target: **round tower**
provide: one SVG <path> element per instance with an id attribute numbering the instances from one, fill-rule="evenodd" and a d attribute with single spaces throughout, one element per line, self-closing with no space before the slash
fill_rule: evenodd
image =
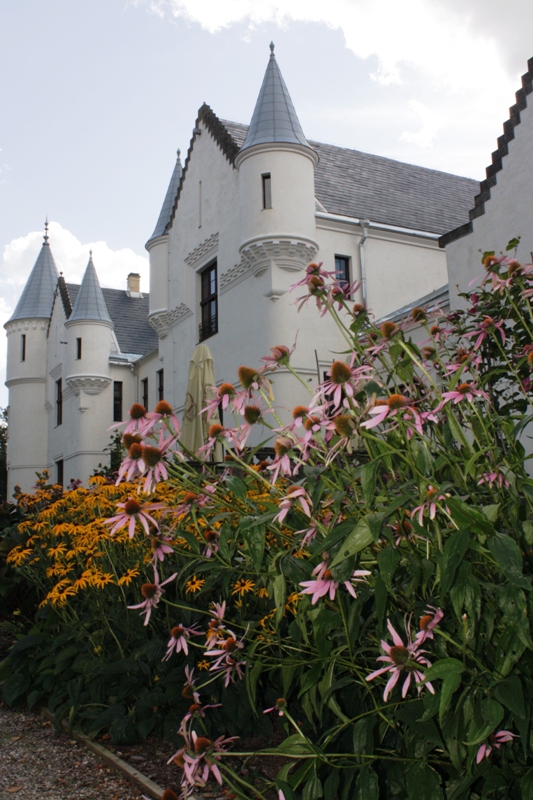
<path id="1" fill-rule="evenodd" d="M 46 468 L 48 461 L 47 455 L 48 416 L 46 404 L 47 358 L 47 344 L 48 330 L 58 277 L 58 272 L 49 246 L 48 227 L 46 222 L 43 245 L 14 312 L 4 327 L 7 334 L 7 356 L 6 385 L 9 389 L 8 468 L 8 497 L 11 497 L 15 486 L 19 485 L 24 491 L 30 491 L 36 480 L 36 473 Z"/>
<path id="2" fill-rule="evenodd" d="M 168 263 L 169 259 L 168 244 L 168 230 L 172 222 L 175 204 L 182 177 L 182 167 L 180 157 L 180 151 L 178 148 L 176 162 L 155 229 L 145 246 L 149 254 L 150 268 L 149 322 L 161 338 L 165 338 L 167 331 L 168 293 Z"/>
<path id="3" fill-rule="evenodd" d="M 273 261 L 281 270 L 296 271 L 304 268 L 317 252 L 315 218 L 314 170 L 319 158 L 306 140 L 291 99 L 274 54 L 274 45 L 270 44 L 271 54 L 246 138 L 235 160 L 239 174 L 241 235 L 240 254 L 249 263 L 256 275 L 265 271 Z"/>

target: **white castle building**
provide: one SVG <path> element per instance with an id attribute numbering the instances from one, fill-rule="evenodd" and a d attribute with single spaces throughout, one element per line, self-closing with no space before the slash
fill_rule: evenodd
<path id="1" fill-rule="evenodd" d="M 344 345 L 334 324 L 310 306 L 297 313 L 293 303 L 300 292 L 288 292 L 311 260 L 321 261 L 348 281 L 361 281 L 353 302 L 364 303 L 379 320 L 413 301 L 438 296 L 447 284 L 445 253 L 438 246 L 438 237 L 465 223 L 479 185 L 475 181 L 353 150 L 306 140 L 271 46 L 270 59 L 249 126 L 219 119 L 207 104 L 200 108 L 184 165 L 177 160 L 155 229 L 146 246 L 150 257 L 150 294 L 142 293 L 137 276 L 130 273 L 125 290 L 101 289 L 91 256 L 81 286 L 68 285 L 57 271 L 47 233 L 40 253 L 14 313 L 5 326 L 8 338 L 9 436 L 8 448 L 9 496 L 16 484 L 28 491 L 35 482 L 35 473 L 46 467 L 60 484 L 76 477 L 85 480 L 104 457 L 109 438 L 108 426 L 123 418 L 134 401 L 151 408 L 163 397 L 182 413 L 185 403 L 189 361 L 197 343 L 206 342 L 213 353 L 217 382 L 236 381 L 238 365 L 256 366 L 272 345 L 298 343 L 291 362 L 308 384 L 314 386 Z M 304 388 L 297 389 L 289 373 L 276 375 L 276 401 L 288 409 L 305 400 Z"/>

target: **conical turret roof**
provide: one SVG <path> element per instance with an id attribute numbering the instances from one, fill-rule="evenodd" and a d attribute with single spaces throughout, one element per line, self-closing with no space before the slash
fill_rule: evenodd
<path id="1" fill-rule="evenodd" d="M 271 54 L 247 135 L 241 150 L 263 143 L 286 143 L 297 144 L 310 147 L 305 137 L 290 96 L 274 54 L 274 44 L 270 43 Z"/>
<path id="2" fill-rule="evenodd" d="M 50 318 L 51 314 L 56 286 L 59 275 L 48 241 L 48 223 L 46 223 L 43 245 L 14 312 L 9 322 L 20 319 Z"/>
<path id="3" fill-rule="evenodd" d="M 148 242 L 155 238 L 163 235 L 167 232 L 167 228 L 171 219 L 175 201 L 181 181 L 183 172 L 180 157 L 180 151 L 178 148 L 177 153 L 177 159 L 156 226 Z"/>
<path id="4" fill-rule="evenodd" d="M 89 261 L 70 317 L 67 322 L 90 320 L 98 320 L 113 325 L 112 321 L 109 315 L 93 262 L 91 253 Z"/>

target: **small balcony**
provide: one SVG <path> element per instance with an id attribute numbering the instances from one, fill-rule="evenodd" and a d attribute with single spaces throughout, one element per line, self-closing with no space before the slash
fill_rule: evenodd
<path id="1" fill-rule="evenodd" d="M 218 331 L 218 317 L 219 316 L 215 315 L 203 321 L 199 326 L 199 342 L 201 342 L 216 334 Z"/>

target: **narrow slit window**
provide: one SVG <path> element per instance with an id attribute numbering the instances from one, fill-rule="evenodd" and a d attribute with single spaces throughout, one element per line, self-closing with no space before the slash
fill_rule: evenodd
<path id="1" fill-rule="evenodd" d="M 336 255 L 335 258 L 335 274 L 338 282 L 343 286 L 350 284 L 350 258 L 348 257 Z"/>
<path id="2" fill-rule="evenodd" d="M 271 181 L 271 173 L 262 174 L 262 189 L 263 205 L 263 209 L 268 209 L 272 208 Z"/>
<path id="3" fill-rule="evenodd" d="M 200 303 L 201 321 L 199 328 L 199 341 L 201 342 L 218 332 L 218 301 L 217 278 L 217 262 L 215 262 L 201 272 L 201 299 Z"/>
<path id="4" fill-rule="evenodd" d="M 63 487 L 64 484 L 64 463 L 63 459 L 59 459 L 61 460 L 56 461 L 56 483 Z"/>
<path id="5" fill-rule="evenodd" d="M 58 426 L 62 424 L 63 399 L 62 394 L 62 379 L 58 379 L 56 382 L 56 425 Z"/>
<path id="6" fill-rule="evenodd" d="M 113 422 L 121 422 L 123 418 L 123 381 L 113 381 Z"/>
<path id="7" fill-rule="evenodd" d="M 82 339 L 77 337 L 76 342 L 76 358 L 77 360 L 81 360 L 82 354 Z"/>
<path id="8" fill-rule="evenodd" d="M 142 404 L 146 410 L 147 408 L 148 410 L 148 404 L 149 400 L 148 393 L 148 378 L 144 378 L 146 379 L 142 379 L 141 383 L 142 387 Z"/>
<path id="9" fill-rule="evenodd" d="M 26 359 L 26 334 L 22 334 L 21 337 L 21 361 L 25 361 Z"/>
<path id="10" fill-rule="evenodd" d="M 164 400 L 164 370 L 162 369 L 157 372 L 157 389 L 158 401 Z"/>

